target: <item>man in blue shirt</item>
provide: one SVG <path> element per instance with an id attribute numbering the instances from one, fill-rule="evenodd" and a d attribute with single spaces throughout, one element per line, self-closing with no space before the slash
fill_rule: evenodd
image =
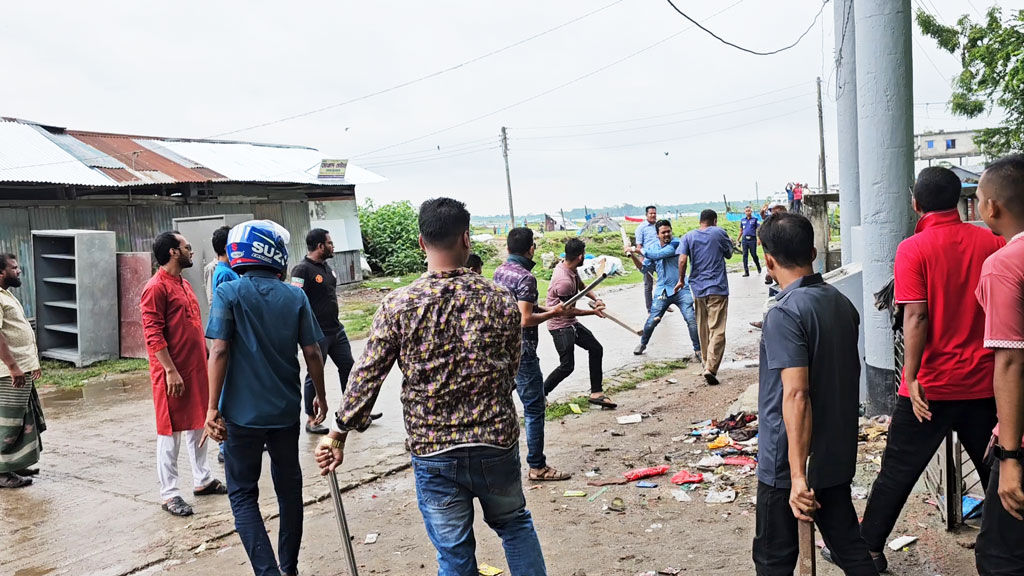
<path id="1" fill-rule="evenodd" d="M 646 222 L 637 227 L 635 234 L 636 249 L 640 254 L 644 254 L 645 249 L 657 251 L 660 247 L 657 230 L 657 208 L 652 205 L 645 208 Z M 653 275 L 655 268 L 654 262 L 645 256 L 641 270 L 644 277 L 644 293 L 646 309 L 649 313 L 652 308 L 652 293 L 655 281 Z"/>
<path id="2" fill-rule="evenodd" d="M 657 325 L 671 304 L 677 304 L 687 325 L 694 352 L 695 361 L 701 362 L 701 349 L 694 309 L 694 304 L 688 280 L 684 279 L 682 290 L 675 288 L 679 280 L 678 269 L 678 257 L 676 253 L 679 243 L 678 239 L 673 237 L 671 223 L 667 220 L 661 220 L 656 223 L 658 234 L 658 249 L 654 249 L 653 245 L 649 245 L 644 256 L 654 262 L 657 275 L 654 301 L 639 344 L 634 351 L 635 355 L 643 354 Z M 635 252 L 636 248 L 628 251 Z"/>
<path id="3" fill-rule="evenodd" d="M 700 213 L 700 227 L 687 233 L 681 241 L 676 253 L 680 256 L 678 265 L 679 279 L 676 284 L 676 290 L 682 289 L 688 261 L 692 263 L 690 285 L 694 297 L 700 345 L 704 358 L 704 377 L 709 385 L 718 385 L 717 373 L 723 357 L 726 343 L 726 326 L 729 290 L 725 262 L 733 253 L 733 244 L 724 229 L 717 227 L 717 212 L 707 209 Z"/>
<path id="4" fill-rule="evenodd" d="M 238 279 L 239 275 L 231 269 L 226 251 L 227 239 L 231 226 L 222 226 L 214 231 L 212 238 L 212 245 L 217 256 L 208 281 L 207 292 L 208 304 L 212 306 L 214 293 L 219 285 Z M 219 447 L 218 462 L 223 463 L 225 459 L 225 444 L 221 443 Z"/>
<path id="5" fill-rule="evenodd" d="M 757 230 L 759 226 L 759 220 L 753 216 L 751 206 L 745 207 L 745 216 L 740 222 L 740 230 L 737 242 L 742 248 L 742 252 L 744 271 L 743 277 L 749 277 L 748 254 L 752 255 L 758 274 L 761 274 L 761 267 L 757 253 L 757 248 L 760 243 L 757 237 Z"/>
<path id="6" fill-rule="evenodd" d="M 205 336 L 214 340 L 208 363 L 210 398 L 205 434 L 220 442 L 226 442 L 229 456 L 225 466 L 229 497 L 237 531 L 256 575 L 295 575 L 302 532 L 302 479 L 298 453 L 299 421 L 302 386 L 296 348 L 300 347 L 316 390 L 315 423 L 322 423 L 327 414 L 322 359 L 318 343 L 323 337 L 303 290 L 280 281 L 287 268 L 288 231 L 271 221 L 250 221 L 233 227 L 228 236 L 230 266 L 242 275 L 237 281 L 220 284 L 215 295 Z M 276 561 L 259 507 L 258 498 L 263 446 L 269 451 L 274 486 L 279 505 L 280 523 L 277 551 L 281 562 Z"/>
<path id="7" fill-rule="evenodd" d="M 859 406 L 858 314 L 853 304 L 812 270 L 815 254 L 812 223 L 801 215 L 786 213 L 769 217 L 760 230 L 768 271 L 782 287 L 777 303 L 765 316 L 760 347 L 759 397 L 760 451 L 757 469 L 756 527 L 752 553 L 757 575 L 793 574 L 799 557 L 798 520 L 815 521 L 844 574 L 852 576 L 876 576 L 878 572 L 860 532 L 857 515 L 851 499 L 851 483 L 856 472 Z"/>

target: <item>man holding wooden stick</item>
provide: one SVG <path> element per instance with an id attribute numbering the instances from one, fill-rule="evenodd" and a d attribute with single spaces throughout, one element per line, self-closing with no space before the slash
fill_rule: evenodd
<path id="1" fill-rule="evenodd" d="M 860 366 L 857 347 L 859 316 L 853 304 L 812 269 L 815 256 L 812 225 L 807 218 L 794 214 L 771 215 L 759 231 L 768 271 L 783 289 L 777 297 L 778 302 L 765 316 L 760 347 L 759 404 L 760 448 L 753 557 L 757 576 L 792 576 L 802 548 L 813 550 L 809 542 L 800 542 L 799 521 L 816 523 L 844 574 L 857 576 L 878 574 L 859 528 L 850 492 L 857 456 Z M 807 464 L 811 452 L 820 455 L 812 467 Z M 811 540 L 810 531 L 804 531 L 804 537 Z"/>

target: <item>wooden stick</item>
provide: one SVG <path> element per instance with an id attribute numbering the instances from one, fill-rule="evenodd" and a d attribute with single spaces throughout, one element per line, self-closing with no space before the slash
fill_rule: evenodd
<path id="1" fill-rule="evenodd" d="M 801 576 L 816 576 L 816 556 L 815 551 L 816 547 L 814 523 L 800 520 L 798 522 L 798 539 L 799 545 L 798 568 L 798 574 Z M 811 461 L 811 456 L 808 456 L 805 471 L 809 478 Z M 806 515 L 814 518 L 814 509 Z"/>
<path id="2" fill-rule="evenodd" d="M 637 335 L 643 335 L 643 330 L 638 330 L 629 325 L 625 322 L 609 314 L 606 310 L 602 310 L 602 314 L 608 319 L 612 321 L 622 327 Z M 588 303 L 592 309 L 596 307 L 596 304 L 593 302 Z"/>
<path id="3" fill-rule="evenodd" d="M 581 291 L 563 303 L 564 308 L 568 308 L 575 304 L 580 299 L 589 293 L 609 276 L 605 272 L 607 262 L 605 259 L 601 264 L 596 271 L 596 278 Z"/>

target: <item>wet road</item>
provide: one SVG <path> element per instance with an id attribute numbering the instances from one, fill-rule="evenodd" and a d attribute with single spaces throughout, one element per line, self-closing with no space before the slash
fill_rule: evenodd
<path id="1" fill-rule="evenodd" d="M 80 390 L 44 394 L 49 428 L 43 437 L 42 473 L 30 488 L 0 492 L 0 574 L 22 576 L 69 574 L 120 575 L 157 567 L 170 558 L 179 557 L 208 540 L 233 532 L 233 521 L 226 496 L 195 498 L 188 491 L 191 475 L 187 455 L 180 458 L 179 471 L 185 499 L 194 505 L 196 515 L 186 519 L 173 518 L 161 509 L 155 466 L 155 427 L 148 378 L 128 377 L 90 383 Z M 401 377 L 396 366 L 386 380 L 376 406 L 385 415 L 366 432 L 349 437 L 345 467 L 338 477 L 342 485 L 360 483 L 408 466 L 399 396 Z M 639 366 L 646 361 L 676 359 L 689 355 L 692 350 L 682 317 L 677 313 L 666 318 L 657 329 L 645 355 L 638 357 L 631 353 L 640 339 L 608 320 L 591 317 L 582 320 L 603 344 L 605 372 Z M 758 334 L 747 322 L 759 319 L 766 291 L 760 277 L 730 275 L 731 290 L 725 369 L 755 357 Z M 610 312 L 639 328 L 646 317 L 640 285 L 602 291 Z M 312 451 L 317 438 L 300 435 L 305 500 L 327 498 L 327 483 L 315 473 Z M 590 389 L 585 351 L 577 350 L 576 371 L 551 395 L 553 400 Z M 264 516 L 277 512 L 269 475 L 269 460 L 265 458 L 261 500 Z M 539 352 L 545 375 L 558 364 L 551 338 L 542 331 Z M 336 370 L 327 369 L 328 402 L 333 412 L 342 396 Z M 223 469 L 211 448 L 210 457 L 216 478 L 224 479 Z M 365 341 L 355 341 L 352 350 L 358 357 Z"/>

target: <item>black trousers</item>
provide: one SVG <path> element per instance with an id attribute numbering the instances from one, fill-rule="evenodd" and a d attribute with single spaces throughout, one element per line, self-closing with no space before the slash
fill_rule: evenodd
<path id="1" fill-rule="evenodd" d="M 989 482 L 989 472 L 983 461 L 988 442 L 997 420 L 994 398 L 958 401 L 928 401 L 932 419 L 920 423 L 914 416 L 910 399 L 899 395 L 891 420 L 886 448 L 883 456 L 881 469 L 872 487 L 860 529 L 871 551 L 878 552 L 882 550 L 914 486 L 948 432 L 954 429 L 976 467 L 983 485 Z"/>
<path id="2" fill-rule="evenodd" d="M 985 460 L 990 463 L 991 471 L 984 504 L 982 526 L 975 548 L 976 566 L 980 576 L 1013 576 L 1024 574 L 1024 523 L 1012 517 L 1004 508 L 998 494 L 999 474 L 999 465 L 997 460 L 990 456 Z"/>
<path id="3" fill-rule="evenodd" d="M 749 274 L 748 258 L 748 254 L 752 257 L 758 273 L 761 273 L 761 267 L 757 253 L 757 241 L 755 236 L 744 236 L 742 240 L 742 251 L 743 263 L 745 274 Z"/>
<path id="4" fill-rule="evenodd" d="M 603 391 L 602 383 L 603 379 L 602 367 L 603 355 L 603 347 L 596 339 L 590 330 L 578 323 L 569 327 L 551 331 L 555 347 L 559 355 L 560 365 L 544 380 L 544 392 L 546 396 L 575 370 L 575 345 L 587 351 L 589 355 L 590 387 L 592 393 L 598 393 Z"/>
<path id="5" fill-rule="evenodd" d="M 759 481 L 756 500 L 756 527 L 753 545 L 753 558 L 757 576 L 792 576 L 799 557 L 798 522 L 793 515 L 789 502 L 790 489 L 773 487 Z M 815 513 L 815 523 L 836 562 L 847 576 L 878 576 L 867 546 L 859 532 L 856 512 L 852 503 L 850 482 L 842 485 L 814 491 L 821 508 Z"/>
<path id="6" fill-rule="evenodd" d="M 350 373 L 354 365 L 354 361 L 349 341 L 343 327 L 341 330 L 335 333 L 325 333 L 325 337 L 318 343 L 326 366 L 327 359 L 330 358 L 338 370 L 341 389 L 345 391 Z M 313 402 L 315 398 L 315 390 L 311 376 L 307 373 L 304 384 L 304 406 L 307 416 L 313 416 Z"/>

